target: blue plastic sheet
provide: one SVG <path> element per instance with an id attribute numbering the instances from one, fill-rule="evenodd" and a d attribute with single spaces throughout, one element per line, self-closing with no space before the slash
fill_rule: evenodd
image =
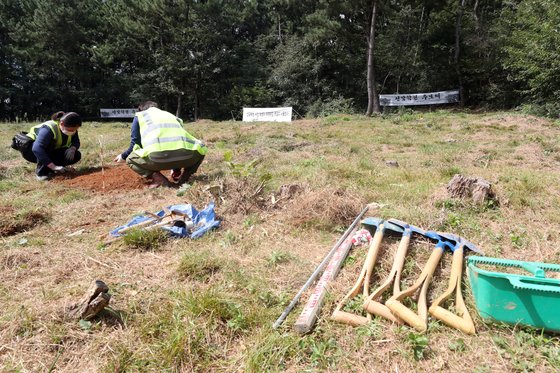
<path id="1" fill-rule="evenodd" d="M 191 204 L 180 204 L 168 206 L 165 208 L 168 210 L 177 210 L 185 214 L 190 218 L 194 225 L 192 228 L 188 229 L 187 228 L 174 226 L 170 227 L 161 227 L 169 232 L 171 236 L 181 238 L 187 237 L 195 239 L 203 235 L 210 230 L 219 226 L 221 221 L 215 220 L 214 203 L 210 202 L 203 210 L 199 211 L 194 208 Z M 123 229 L 138 224 L 147 220 L 154 219 L 153 216 L 147 215 L 138 215 L 124 225 L 116 228 L 109 233 L 116 238 L 122 235 L 118 233 Z M 162 210 L 155 213 L 155 214 L 162 218 L 165 214 L 166 211 Z"/>

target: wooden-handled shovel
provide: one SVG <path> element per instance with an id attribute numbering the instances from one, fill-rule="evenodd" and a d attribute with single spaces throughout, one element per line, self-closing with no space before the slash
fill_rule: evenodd
<path id="1" fill-rule="evenodd" d="M 409 288 L 394 295 L 386 301 L 386 305 L 396 317 L 401 319 L 421 333 L 427 330 L 427 317 L 428 313 L 427 300 L 427 291 L 433 275 L 446 247 L 450 248 L 455 247 L 449 241 L 442 237 L 437 233 L 432 231 L 427 231 L 425 236 L 433 240 L 438 241 L 424 268 L 416 282 Z M 420 287 L 420 291 L 417 306 L 418 312 L 416 313 L 402 304 L 401 302 L 405 297 L 413 295 Z"/>
<path id="2" fill-rule="evenodd" d="M 354 326 L 366 325 L 370 320 L 366 317 L 350 313 L 342 310 L 343 306 L 348 300 L 353 298 L 359 293 L 362 288 L 364 293 L 369 292 L 369 282 L 366 282 L 366 276 L 369 279 L 378 255 L 379 249 L 385 230 L 384 221 L 381 219 L 373 218 L 369 218 L 365 220 L 367 226 L 375 226 L 376 228 L 375 234 L 372 240 L 363 266 L 359 276 L 353 287 L 338 304 L 331 317 L 333 320 Z M 368 290 L 364 289 L 368 286 Z"/>
<path id="3" fill-rule="evenodd" d="M 348 300 L 353 298 L 359 293 L 361 288 L 364 299 L 369 297 L 369 286 L 374 265 L 376 263 L 385 230 L 399 231 L 399 227 L 387 221 L 375 218 L 367 218 L 361 223 L 366 227 L 376 227 L 375 235 L 372 240 L 361 272 L 354 286 L 350 291 L 337 306 L 330 319 L 354 326 L 366 325 L 372 318 L 370 314 L 365 317 L 342 311 L 343 306 Z"/>
<path id="4" fill-rule="evenodd" d="M 444 293 L 435 300 L 433 302 L 429 309 L 429 313 L 435 318 L 440 320 L 446 324 L 459 330 L 467 334 L 475 334 L 475 327 L 472 319 L 465 304 L 462 294 L 461 287 L 464 252 L 464 247 L 478 253 L 482 253 L 478 248 L 469 242 L 461 238 L 456 236 L 459 243 L 455 248 L 453 252 L 453 256 L 451 272 L 448 288 Z M 440 306 L 445 299 L 449 298 L 455 290 L 456 304 L 455 309 L 463 316 L 459 316 Z"/>
<path id="5" fill-rule="evenodd" d="M 383 317 L 395 323 L 402 323 L 402 321 L 394 315 L 388 307 L 379 301 L 382 294 L 393 284 L 393 294 L 400 294 L 400 283 L 402 270 L 412 234 L 412 232 L 424 235 L 426 231 L 395 219 L 390 219 L 389 222 L 394 226 L 398 227 L 402 233 L 402 237 L 396 252 L 391 270 L 387 278 L 364 302 L 363 308 L 369 313 Z"/>

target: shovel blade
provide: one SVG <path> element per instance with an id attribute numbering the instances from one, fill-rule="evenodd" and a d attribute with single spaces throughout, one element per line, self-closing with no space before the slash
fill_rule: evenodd
<path id="1" fill-rule="evenodd" d="M 465 247 L 469 250 L 474 252 L 480 255 L 485 256 L 484 252 L 479 248 L 475 245 L 469 241 L 462 239 Z"/>
<path id="2" fill-rule="evenodd" d="M 425 236 L 426 232 L 427 231 L 423 229 L 413 225 L 411 225 L 403 221 L 396 219 L 391 219 L 387 220 L 391 223 L 400 227 L 404 230 L 406 227 L 410 227 L 411 233 L 415 233 L 420 235 Z"/>
<path id="3" fill-rule="evenodd" d="M 372 233 L 373 233 L 378 229 L 379 225 L 383 223 L 384 221 L 383 219 L 374 217 L 369 217 L 361 221 L 361 225 Z"/>
<path id="4" fill-rule="evenodd" d="M 442 233 L 438 232 L 439 235 L 444 238 L 450 241 L 454 241 L 456 243 L 455 248 L 460 243 L 464 245 L 464 247 L 471 251 L 472 251 L 483 256 L 485 255 L 484 252 L 475 245 L 469 241 L 457 235 L 449 233 Z"/>

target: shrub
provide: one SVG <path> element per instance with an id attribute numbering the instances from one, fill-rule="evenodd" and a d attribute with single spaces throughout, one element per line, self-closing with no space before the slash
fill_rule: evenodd
<path id="1" fill-rule="evenodd" d="M 337 114 L 351 114 L 355 113 L 353 106 L 353 100 L 344 98 L 339 96 L 339 97 L 327 101 L 317 100 L 309 107 L 307 115 L 315 118 L 322 117 L 326 117 L 330 115 Z"/>

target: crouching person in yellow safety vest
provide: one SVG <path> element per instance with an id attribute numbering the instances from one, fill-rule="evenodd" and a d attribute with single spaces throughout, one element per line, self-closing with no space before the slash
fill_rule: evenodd
<path id="1" fill-rule="evenodd" d="M 154 101 L 147 101 L 140 105 L 132 123 L 131 134 L 131 142 L 128 149 L 115 157 L 114 162 L 126 162 L 133 171 L 148 179 L 153 179 L 150 188 L 170 185 L 169 180 L 159 171 L 172 170 L 171 175 L 172 179 L 180 184 L 186 183 L 197 170 L 202 162 L 207 151 L 207 147 L 199 140 L 194 137 L 185 130 L 181 119 L 170 113 L 159 109 Z"/>
<path id="2" fill-rule="evenodd" d="M 80 141 L 78 135 L 78 129 L 82 124 L 81 116 L 74 112 L 65 113 L 60 111 L 51 116 L 51 120 L 32 127 L 28 133 L 23 132 L 15 136 L 12 145 L 13 148 L 20 151 L 24 159 L 30 162 L 37 164 L 36 171 L 37 179 L 41 181 L 47 180 L 56 174 L 61 174 L 73 169 L 66 166 L 77 163 L 81 158 L 81 154 L 78 150 L 80 147 Z"/>

